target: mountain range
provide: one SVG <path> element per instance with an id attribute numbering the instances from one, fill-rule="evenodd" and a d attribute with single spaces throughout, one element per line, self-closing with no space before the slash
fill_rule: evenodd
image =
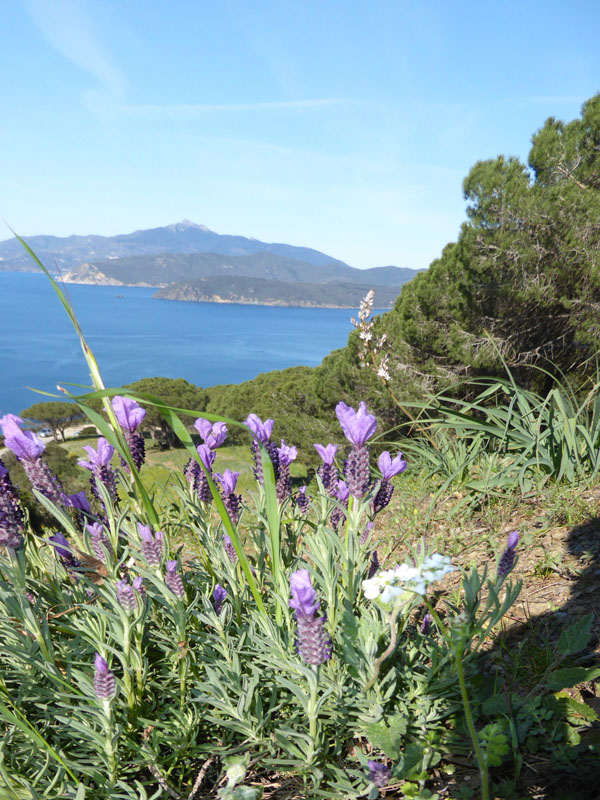
<path id="1" fill-rule="evenodd" d="M 317 250 L 278 243 L 268 243 L 240 236 L 217 234 L 206 227 L 186 220 L 172 225 L 110 237 L 92 235 L 67 237 L 39 236 L 27 237 L 27 243 L 46 266 L 66 282 L 110 285 L 149 286 L 163 289 L 177 283 L 173 289 L 156 295 L 162 298 L 220 302 L 259 302 L 267 304 L 342 306 L 356 307 L 355 294 L 371 287 L 387 287 L 384 293 L 378 292 L 378 307 L 388 307 L 399 293 L 401 286 L 413 277 L 419 270 L 389 266 L 360 270 Z M 17 238 L 0 242 L 0 271 L 33 271 L 37 268 Z M 327 283 L 327 290 L 315 288 Z M 284 291 L 281 283 L 289 284 Z"/>

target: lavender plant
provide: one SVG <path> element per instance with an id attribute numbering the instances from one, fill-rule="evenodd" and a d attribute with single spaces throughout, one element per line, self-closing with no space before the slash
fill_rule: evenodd
<path id="1" fill-rule="evenodd" d="M 296 775 L 305 797 L 375 797 L 384 786 L 423 774 L 440 759 L 449 719 L 459 714 L 479 644 L 488 637 L 517 596 L 518 586 L 509 579 L 517 541 L 508 541 L 513 556 L 502 556 L 496 582 L 475 571 L 462 575 L 463 598 L 460 604 L 435 604 L 429 587 L 456 570 L 447 556 L 416 548 L 407 562 L 381 570 L 371 544 L 373 522 L 391 497 L 391 481 L 407 467 L 401 455 L 380 457 L 379 476 L 372 467 L 367 443 L 378 423 L 362 402 L 356 410 L 341 402 L 335 410 L 351 449 L 339 479 L 336 444 L 316 448 L 324 458 L 318 485 L 294 504 L 290 498 L 289 467 L 297 448 L 270 441 L 275 423 L 250 414 L 245 423 L 200 417 L 195 424 L 204 442 L 197 448 L 179 416 L 198 417 L 194 409 L 171 409 L 152 396 L 105 388 L 91 350 L 80 336 L 96 389 L 92 396 L 102 398 L 106 418 L 88 406 L 90 394 L 75 399 L 103 435 L 80 466 L 90 471 L 98 503 L 97 514 L 83 497 L 67 505 L 60 490 L 44 492 L 36 472 L 37 499 L 56 516 L 55 531 L 42 535 L 19 518 L 5 473 L 0 474 L 4 531 L 14 531 L 0 543 L 0 712 L 5 724 L 0 734 L 0 776 L 14 796 L 43 785 L 46 796 L 109 798 L 191 798 L 201 790 L 215 792 L 219 774 L 227 771 L 228 783 L 219 796 L 258 797 L 260 792 L 241 786 L 251 762 L 255 773 Z M 155 406 L 170 424 L 190 456 L 178 504 L 159 514 L 143 485 L 144 464 L 133 438 L 144 404 Z M 212 473 L 216 452 L 232 424 L 247 428 L 254 458 L 257 490 L 253 498 L 237 495 L 235 472 Z M 32 462 L 40 458 L 39 445 L 13 421 L 7 420 L 9 436 Z M 229 775 L 227 758 L 245 753 L 243 774 Z M 428 631 L 414 621 L 428 612 Z M 475 730 L 475 741 L 485 757 L 485 745 Z"/>

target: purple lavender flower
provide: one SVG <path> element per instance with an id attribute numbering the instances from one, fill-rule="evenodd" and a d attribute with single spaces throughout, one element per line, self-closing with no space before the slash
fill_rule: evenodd
<path id="1" fill-rule="evenodd" d="M 377 427 L 377 419 L 372 415 L 368 414 L 365 402 L 360 401 L 358 412 L 341 401 L 337 405 L 335 411 L 345 436 L 355 447 L 364 447 L 365 443 L 373 434 Z"/>
<path id="2" fill-rule="evenodd" d="M 216 614 L 219 614 L 222 608 L 224 600 L 225 600 L 228 594 L 227 590 L 218 584 L 217 583 L 213 592 L 213 606 Z"/>
<path id="3" fill-rule="evenodd" d="M 135 465 L 139 471 L 145 460 L 145 444 L 143 436 L 136 432 L 136 430 L 145 417 L 147 412 L 137 402 L 130 398 L 119 396 L 115 396 L 112 400 L 112 405 L 117 419 L 124 432 L 125 438 Z M 127 467 L 127 463 L 121 458 L 122 465 Z"/>
<path id="4" fill-rule="evenodd" d="M 116 582 L 116 591 L 119 604 L 127 613 L 131 613 L 137 610 L 137 601 L 133 587 L 129 584 L 127 579 L 123 579 Z"/>
<path id="5" fill-rule="evenodd" d="M 321 458 L 324 464 L 330 466 L 334 464 L 335 459 L 338 449 L 338 445 L 332 444 L 330 443 L 326 446 L 316 443 L 312 446 L 314 446 Z"/>
<path id="6" fill-rule="evenodd" d="M 234 564 L 238 561 L 238 557 L 230 536 L 226 534 L 223 537 L 223 543 L 224 549 L 231 563 Z"/>
<path id="7" fill-rule="evenodd" d="M 133 589 L 138 593 L 142 602 L 146 596 L 146 590 L 143 583 L 143 578 L 140 576 L 136 576 L 132 582 Z"/>
<path id="8" fill-rule="evenodd" d="M 374 522 L 370 521 L 366 525 L 364 530 L 360 538 L 360 544 L 365 545 L 374 526 Z"/>
<path id="9" fill-rule="evenodd" d="M 112 400 L 112 406 L 119 424 L 124 431 L 134 433 L 145 417 L 147 412 L 134 400 L 130 398 L 116 395 Z"/>
<path id="10" fill-rule="evenodd" d="M 281 447 L 277 449 L 278 463 L 279 467 L 276 488 L 277 499 L 281 503 L 291 495 L 291 479 L 289 467 L 290 463 L 297 458 L 297 448 L 294 446 L 288 446 L 282 438 L 281 443 Z"/>
<path id="11" fill-rule="evenodd" d="M 338 446 L 330 443 L 325 447 L 320 444 L 313 444 L 324 463 L 318 467 L 317 472 L 323 484 L 324 489 L 329 496 L 334 496 L 337 482 L 339 478 L 339 474 L 338 469 L 334 462 L 338 450 Z"/>
<path id="12" fill-rule="evenodd" d="M 428 611 L 423 618 L 420 628 L 421 635 L 428 635 L 434 618 L 432 616 Z"/>
<path id="13" fill-rule="evenodd" d="M 370 780 L 379 788 L 387 786 L 389 779 L 389 768 L 385 765 L 368 759 L 369 776 Z"/>
<path id="14" fill-rule="evenodd" d="M 377 550 L 374 550 L 371 556 L 371 560 L 369 568 L 367 575 L 367 579 L 373 578 L 378 572 L 380 567 L 380 563 L 378 558 L 378 554 Z"/>
<path id="15" fill-rule="evenodd" d="M 387 451 L 383 451 L 379 457 L 377 462 L 383 479 L 389 480 L 396 475 L 402 473 L 406 468 L 407 464 L 400 453 L 392 459 L 390 453 Z"/>
<path id="16" fill-rule="evenodd" d="M 67 505 L 77 510 L 82 511 L 87 514 L 91 514 L 92 512 L 91 504 L 87 498 L 85 491 L 81 491 L 81 492 L 69 495 L 67 495 Z"/>
<path id="17" fill-rule="evenodd" d="M 369 449 L 363 446 L 353 446 L 350 451 L 344 465 L 344 474 L 349 490 L 349 494 L 358 499 L 362 498 L 366 494 L 369 489 L 370 483 L 370 468 Z"/>
<path id="18" fill-rule="evenodd" d="M 0 424 L 5 440 L 5 446 L 8 447 L 21 462 L 35 461 L 41 456 L 45 449 L 44 443 L 31 431 L 23 431 L 20 426 L 23 421 L 15 415 L 11 414 L 6 414 L 0 420 Z"/>
<path id="19" fill-rule="evenodd" d="M 304 485 L 299 487 L 297 492 L 294 496 L 294 501 L 298 508 L 301 514 L 307 514 L 310 505 L 311 497 L 307 493 L 307 487 L 308 486 Z"/>
<path id="20" fill-rule="evenodd" d="M 168 560 L 166 566 L 165 583 L 174 595 L 179 599 L 185 598 L 185 591 L 181 575 L 177 572 L 178 564 L 177 560 Z"/>
<path id="21" fill-rule="evenodd" d="M 278 449 L 275 443 L 270 441 L 274 423 L 274 419 L 268 419 L 263 423 L 256 414 L 250 414 L 246 419 L 245 423 L 250 429 L 254 436 L 254 439 L 251 446 L 254 462 L 254 468 L 253 470 L 255 478 L 260 484 L 264 485 L 264 479 L 262 463 L 260 443 L 265 447 L 273 466 L 275 481 L 277 483 L 279 476 L 279 456 Z"/>
<path id="22" fill-rule="evenodd" d="M 263 423 L 256 414 L 250 413 L 245 421 L 245 423 L 252 433 L 255 439 L 266 445 L 270 439 L 274 425 L 274 419 L 268 419 Z"/>
<path id="23" fill-rule="evenodd" d="M 107 662 L 99 653 L 96 652 L 95 661 L 94 688 L 97 698 L 101 700 L 112 700 L 116 694 L 116 681 L 113 673 L 109 670 Z"/>
<path id="24" fill-rule="evenodd" d="M 297 652 L 307 664 L 317 666 L 331 658 L 332 643 L 330 638 L 324 629 L 324 616 L 319 617 L 315 616 L 321 604 L 316 600 L 316 592 L 312 586 L 309 571 L 304 569 L 292 573 L 290 580 L 291 598 L 289 605 L 294 609 L 297 623 Z"/>
<path id="25" fill-rule="evenodd" d="M 382 475 L 378 491 L 372 503 L 372 508 L 374 513 L 378 513 L 389 504 L 394 490 L 393 486 L 390 482 L 391 478 L 402 472 L 406 469 L 406 461 L 403 460 L 401 452 L 393 459 L 388 451 L 383 451 L 378 460 L 378 465 Z"/>
<path id="26" fill-rule="evenodd" d="M 105 438 L 99 437 L 96 451 L 90 444 L 82 448 L 87 452 L 89 460 L 80 459 L 77 464 L 87 469 L 92 473 L 90 479 L 92 492 L 97 499 L 101 501 L 101 496 L 98 489 L 98 482 L 103 484 L 114 502 L 118 499 L 115 472 L 110 465 L 114 452 L 114 448 Z"/>
<path id="27" fill-rule="evenodd" d="M 334 496 L 342 506 L 347 507 L 349 496 L 349 490 L 347 484 L 342 480 L 338 480 L 335 489 Z M 346 517 L 345 513 L 337 505 L 333 510 L 330 516 L 330 523 L 333 529 L 336 530 L 338 526 Z"/>
<path id="28" fill-rule="evenodd" d="M 52 536 L 48 537 L 48 541 L 51 543 L 60 559 L 66 567 L 77 567 L 81 564 L 74 556 L 71 547 L 69 543 L 62 533 L 58 532 Z"/>
<path id="29" fill-rule="evenodd" d="M 194 424 L 195 427 L 203 439 L 205 444 L 212 450 L 217 448 L 226 440 L 228 433 L 228 429 L 226 423 L 222 422 L 211 423 L 210 421 L 203 418 L 198 418 Z"/>
<path id="30" fill-rule="evenodd" d="M 365 446 L 366 441 L 375 431 L 377 427 L 377 419 L 372 415 L 368 414 L 365 402 L 360 402 L 358 412 L 341 401 L 336 407 L 336 414 L 345 436 L 353 445 L 344 466 L 344 475 L 348 484 L 350 494 L 357 499 L 362 498 L 368 490 L 370 481 L 369 450 Z"/>
<path id="31" fill-rule="evenodd" d="M 163 545 L 162 532 L 157 531 L 155 536 L 153 536 L 150 527 L 138 523 L 138 530 L 141 541 L 141 548 L 148 566 L 153 567 L 160 566 L 163 552 Z"/>
<path id="32" fill-rule="evenodd" d="M 19 501 L 19 494 L 11 480 L 7 469 L 0 458 L 0 546 L 8 547 L 19 550 L 23 543 L 22 533 L 24 526 L 24 516 Z"/>
<path id="33" fill-rule="evenodd" d="M 195 459 L 190 459 L 187 463 L 184 469 L 184 473 L 188 481 L 192 484 L 194 492 L 198 495 L 198 499 L 203 502 L 208 503 L 212 502 L 212 494 L 207 476 Z M 210 474 L 217 454 L 206 444 L 197 445 L 197 451 L 202 463 Z"/>
<path id="34" fill-rule="evenodd" d="M 0 418 L 0 426 L 5 438 L 5 444 L 15 455 L 22 465 L 32 487 L 56 504 L 66 504 L 66 496 L 58 479 L 41 458 L 45 445 L 33 432 L 21 430 L 20 425 L 23 421 L 15 415 L 8 414 Z"/>
<path id="35" fill-rule="evenodd" d="M 515 557 L 515 551 L 519 541 L 519 536 L 518 531 L 514 531 L 509 534 L 507 545 L 499 560 L 497 571 L 498 578 L 505 578 L 512 569 L 514 565 Z"/>
<path id="36" fill-rule="evenodd" d="M 221 487 L 223 501 L 229 515 L 234 525 L 239 521 L 241 500 L 241 495 L 235 494 L 235 490 L 240 472 L 232 472 L 229 468 L 222 473 L 216 473 L 215 475 Z"/>
<path id="37" fill-rule="evenodd" d="M 108 552 L 109 557 L 112 557 L 112 548 L 103 525 L 99 522 L 85 525 L 89 533 L 95 555 L 101 562 L 106 563 L 107 558 L 106 555 Z"/>

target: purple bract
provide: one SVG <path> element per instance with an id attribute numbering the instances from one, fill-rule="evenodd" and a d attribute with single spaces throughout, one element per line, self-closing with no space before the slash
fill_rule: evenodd
<path id="1" fill-rule="evenodd" d="M 400 453 L 393 459 L 388 451 L 383 451 L 379 457 L 377 462 L 383 478 L 385 480 L 389 480 L 396 475 L 401 473 L 405 470 L 407 465 L 405 460 L 402 457 L 402 453 Z"/>
<path id="2" fill-rule="evenodd" d="M 76 463 L 81 466 L 92 471 L 97 471 L 99 468 L 108 466 L 110 463 L 114 454 L 114 448 L 104 437 L 99 437 L 96 450 L 90 445 L 82 447 L 88 454 L 89 461 L 80 460 Z"/>
<path id="3" fill-rule="evenodd" d="M 126 431 L 133 433 L 141 423 L 145 417 L 147 412 L 135 401 L 129 398 L 116 395 L 112 400 L 112 406 L 116 417 L 121 427 Z"/>
<path id="4" fill-rule="evenodd" d="M 264 445 L 268 442 L 271 436 L 274 424 L 274 419 L 268 419 L 263 423 L 259 417 L 255 414 L 251 413 L 244 422 L 251 431 L 256 439 Z"/>
<path id="5" fill-rule="evenodd" d="M 338 445 L 332 444 L 331 443 L 326 446 L 316 443 L 312 446 L 314 446 L 322 460 L 325 465 L 331 466 L 334 462 L 338 449 Z"/>
<path id="6" fill-rule="evenodd" d="M 292 573 L 290 579 L 291 599 L 288 604 L 296 611 L 296 615 L 314 616 L 320 605 L 316 598 L 316 593 L 312 585 L 309 571 L 305 568 Z"/>
<path id="7" fill-rule="evenodd" d="M 357 412 L 343 402 L 339 402 L 336 407 L 335 411 L 345 436 L 355 446 L 362 447 L 366 442 L 374 433 L 377 427 L 377 422 L 376 418 L 368 413 L 365 402 L 361 401 Z"/>
<path id="8" fill-rule="evenodd" d="M 194 425 L 208 447 L 213 450 L 220 446 L 226 440 L 228 433 L 227 425 L 223 422 L 212 423 L 204 418 L 198 418 Z"/>

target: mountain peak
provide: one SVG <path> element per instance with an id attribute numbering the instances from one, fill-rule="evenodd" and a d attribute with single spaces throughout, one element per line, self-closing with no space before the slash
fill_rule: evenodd
<path id="1" fill-rule="evenodd" d="M 213 233 L 213 231 L 206 226 L 201 224 L 197 224 L 192 221 L 188 219 L 185 219 L 180 222 L 166 226 L 167 229 L 176 232 L 192 229 L 200 230 L 206 232 Z"/>

